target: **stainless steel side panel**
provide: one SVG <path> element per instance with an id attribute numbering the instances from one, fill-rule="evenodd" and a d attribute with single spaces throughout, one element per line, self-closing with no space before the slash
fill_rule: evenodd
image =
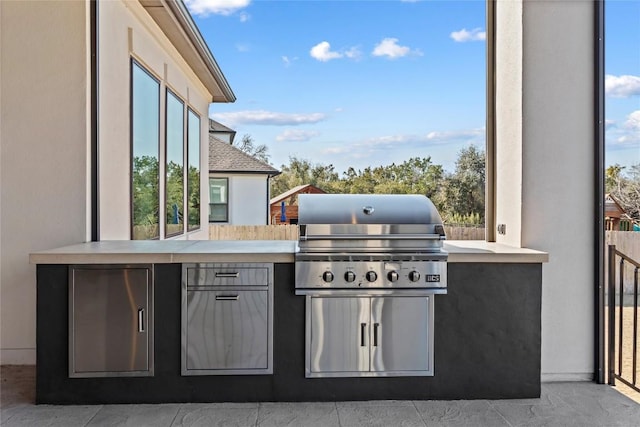
<path id="1" fill-rule="evenodd" d="M 310 325 L 310 352 L 307 356 L 309 370 L 308 374 L 319 373 L 329 373 L 342 374 L 348 372 L 369 371 L 369 357 L 370 303 L 368 298 L 340 297 L 332 298 L 308 298 L 307 303 L 311 308 L 306 311 L 311 314 Z"/>
<path id="2" fill-rule="evenodd" d="M 69 267 L 69 377 L 139 376 L 153 376 L 153 283 L 151 266 L 104 266 L 78 265 Z"/>

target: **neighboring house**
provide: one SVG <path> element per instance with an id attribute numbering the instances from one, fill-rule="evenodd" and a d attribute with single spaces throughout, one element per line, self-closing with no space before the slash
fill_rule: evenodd
<path id="1" fill-rule="evenodd" d="M 236 135 L 236 131 L 212 119 L 209 119 L 209 135 L 214 137 L 219 140 L 225 142 L 229 144 L 233 144 Z"/>
<path id="2" fill-rule="evenodd" d="M 280 224 L 284 223 L 293 224 L 298 224 L 298 215 L 297 194 L 312 194 L 325 193 L 325 191 L 310 184 L 305 184 L 293 188 L 286 192 L 275 197 L 270 200 L 270 206 L 271 222 L 274 224 Z M 284 207 L 284 216 L 283 213 L 283 205 Z"/>
<path id="3" fill-rule="evenodd" d="M 609 231 L 633 231 L 633 219 L 626 213 L 624 209 L 615 197 L 611 194 L 605 194 L 605 229 Z"/>
<path id="4" fill-rule="evenodd" d="M 1 164 L 1 335 L 0 364 L 35 363 L 35 266 L 28 264 L 28 253 L 93 240 L 125 240 L 140 238 L 208 239 L 208 115 L 211 102 L 234 102 L 235 95 L 181 0 L 118 0 L 106 1 L 80 0 L 72 1 L 0 1 L 0 138 L 2 143 Z"/>
<path id="5" fill-rule="evenodd" d="M 226 142 L 221 141 L 211 133 L 209 140 L 209 223 L 218 224 L 243 225 L 264 225 L 269 224 L 269 210 L 270 178 L 281 173 L 272 166 L 257 159 Z"/>

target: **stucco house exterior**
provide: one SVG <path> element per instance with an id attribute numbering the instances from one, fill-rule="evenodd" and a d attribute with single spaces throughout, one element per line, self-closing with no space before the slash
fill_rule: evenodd
<path id="1" fill-rule="evenodd" d="M 131 183 L 130 73 L 142 71 L 161 87 L 160 100 L 165 99 L 167 86 L 182 103 L 187 121 L 191 112 L 200 118 L 200 171 L 206 171 L 208 154 L 207 106 L 211 102 L 231 102 L 235 97 L 179 0 L 80 1 L 0 2 L 0 96 L 1 182 L 0 238 L 2 319 L 0 363 L 35 363 L 35 266 L 27 264 L 29 252 L 92 240 L 130 239 L 132 234 Z M 542 268 L 541 377 L 543 381 L 587 381 L 600 376 L 598 349 L 603 349 L 602 318 L 598 314 L 603 278 L 604 193 L 603 176 L 604 119 L 603 1 L 489 1 L 487 28 L 489 74 L 487 80 L 487 163 L 489 240 L 514 247 L 527 247 L 549 253 L 549 262 Z M 199 219 L 205 225 L 209 200 L 207 174 L 201 173 Z M 160 203 L 158 239 L 166 238 L 167 209 Z M 207 238 L 203 227 L 190 232 L 186 221 L 178 238 Z M 585 213 L 579 216 L 557 215 L 565 210 Z M 505 234 L 493 234 L 499 224 Z M 559 186 L 558 182 L 571 182 L 571 186 Z"/>
<path id="2" fill-rule="evenodd" d="M 269 216 L 270 178 L 279 174 L 278 170 L 242 151 L 229 143 L 219 139 L 211 132 L 209 142 L 209 223 L 213 225 L 217 224 L 240 225 L 266 225 L 270 223 Z"/>
<path id="3" fill-rule="evenodd" d="M 234 93 L 182 1 L 178 0 L 102 1 L 80 0 L 72 1 L 0 1 L 0 118 L 2 195 L 1 200 L 1 322 L 0 364 L 35 364 L 35 268 L 27 262 L 29 252 L 75 243 L 100 240 L 126 240 L 138 238 L 208 239 L 208 176 L 209 104 L 235 101 Z"/>

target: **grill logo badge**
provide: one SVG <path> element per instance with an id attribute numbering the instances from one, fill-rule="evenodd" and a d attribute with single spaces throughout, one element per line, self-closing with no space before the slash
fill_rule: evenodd
<path id="1" fill-rule="evenodd" d="M 426 278 L 426 282 L 431 283 L 436 282 L 440 282 L 440 275 L 438 274 L 429 274 L 425 276 Z"/>

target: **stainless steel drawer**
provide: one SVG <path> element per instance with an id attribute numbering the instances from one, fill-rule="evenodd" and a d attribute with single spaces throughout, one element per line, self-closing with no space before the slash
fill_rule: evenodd
<path id="1" fill-rule="evenodd" d="M 255 263 L 249 264 L 229 263 L 231 264 L 195 264 L 186 266 L 186 286 L 189 288 L 197 288 L 215 286 L 268 286 L 270 282 L 270 270 L 268 264 L 259 264 Z"/>
<path id="2" fill-rule="evenodd" d="M 252 375 L 273 373 L 273 263 L 189 263 L 182 266 L 182 340 L 181 371 L 182 375 Z"/>
<path id="3" fill-rule="evenodd" d="M 245 371 L 249 373 L 253 370 L 266 371 L 269 367 L 268 295 L 267 291 L 187 291 L 186 367 L 186 375 L 202 373 L 211 370 Z"/>

